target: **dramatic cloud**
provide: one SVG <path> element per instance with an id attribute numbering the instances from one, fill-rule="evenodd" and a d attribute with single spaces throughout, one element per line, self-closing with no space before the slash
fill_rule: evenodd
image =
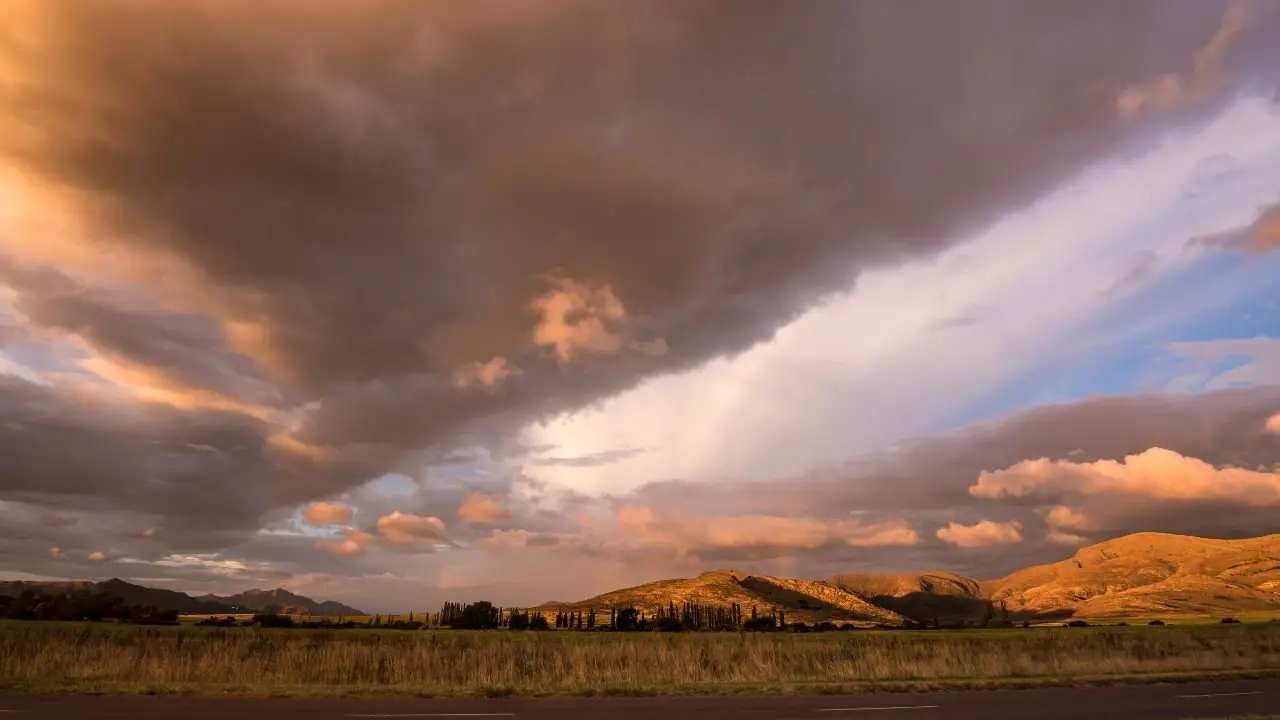
<path id="1" fill-rule="evenodd" d="M 1266 428 L 1270 433 L 1280 434 L 1280 413 L 1272 416 L 1267 420 Z"/>
<path id="2" fill-rule="evenodd" d="M 976 548 L 1019 543 L 1023 541 L 1021 530 L 1021 524 L 1016 521 L 1001 523 L 988 520 L 983 520 L 975 524 L 967 526 L 953 522 L 937 531 L 936 536 L 944 542 L 964 548 Z"/>
<path id="3" fill-rule="evenodd" d="M 340 525 L 349 523 L 352 518 L 352 511 L 350 507 L 342 503 L 328 502 L 317 502 L 306 507 L 302 513 L 303 518 L 310 524 L 315 526 Z"/>
<path id="4" fill-rule="evenodd" d="M 1220 8 L 1196 2 L 1060 3 L 1034 9 L 996 0 L 945 8 L 898 2 L 735 3 L 731 24 L 715 2 L 537 2 L 515 15 L 470 5 L 376 1 L 350 12 L 279 0 L 248 7 L 142 1 L 110 10 L 64 1 L 9 4 L 5 26 L 29 29 L 1 44 L 7 76 L 0 153 L 28 182 L 5 187 L 15 205 L 83 219 L 40 249 L 18 225 L 7 242 L 24 258 L 82 274 L 109 269 L 118 281 L 150 282 L 149 294 L 222 330 L 211 354 L 247 357 L 293 407 L 306 407 L 298 437 L 311 444 L 387 443 L 414 448 L 457 436 L 479 421 L 578 406 L 652 375 L 746 348 L 871 264 L 936 250 L 1118 146 L 1134 130 L 1117 127 L 1110 93 L 1166 72 L 1221 32 Z M 456 369 L 497 356 L 524 372 L 519 392 L 457 395 Z M 1266 25 L 1233 34 L 1232 47 L 1264 42 Z M 120 360 L 151 369 L 155 359 L 124 348 Z M 1269 67 L 1260 58 L 1237 69 L 1242 81 Z M 153 283 L 159 263 L 177 280 Z M 146 256 L 141 278 L 126 260 Z"/>
<path id="5" fill-rule="evenodd" d="M 104 562 L 107 558 L 106 554 L 100 551 L 94 551 L 88 554 L 87 559 L 92 562 Z"/>
<path id="6" fill-rule="evenodd" d="M 1098 529 L 1073 526 L 1036 497 L 970 495 L 981 474 L 1036 458 L 1086 465 L 1160 447 L 1235 472 L 1276 462 L 1275 394 L 1097 400 L 1051 408 L 866 455 L 877 444 L 954 427 L 1016 402 L 996 398 L 973 416 L 905 406 L 902 392 L 938 397 L 926 376 L 979 403 L 971 366 L 1013 379 L 995 359 L 1022 353 L 1029 326 L 1062 329 L 1041 346 L 1076 340 L 1084 312 L 1031 319 L 998 313 L 999 343 L 952 338 L 918 362 L 901 362 L 901 337 L 934 337 L 937 325 L 920 296 L 927 289 L 953 318 L 1020 304 L 999 293 L 960 303 L 927 275 L 893 275 L 907 262 L 997 288 L 1003 278 L 1028 278 L 1035 297 L 1068 297 L 1086 253 L 1059 267 L 1054 250 L 1073 242 L 1111 245 L 1091 227 L 1062 224 L 1035 208 L 1046 194 L 1143 156 L 1147 175 L 1173 178 L 1159 191 L 1117 173 L 1107 181 L 1159 197 L 1184 191 L 1179 173 L 1233 137 L 1248 169 L 1271 162 L 1267 105 L 1242 105 L 1238 91 L 1276 82 L 1279 15 L 1270 5 L 1172 0 L 934 1 L 531 0 L 510 3 L 386 0 L 343 3 L 16 0 L 0 6 L 0 486 L 0 571 L 96 574 L 84 559 L 99 551 L 133 575 L 171 584 L 292 582 L 301 587 L 407 591 L 403 552 L 442 551 L 411 572 L 438 591 L 477 587 L 511 569 L 494 558 L 518 553 L 527 586 L 560 572 L 572 588 L 728 558 L 818 574 L 829 566 L 957 559 L 986 570 L 1040 552 L 1024 543 L 1001 557 L 940 543 L 935 531 L 972 532 L 988 517 L 1008 518 L 1032 536 L 1193 525 L 1191 512 L 1094 506 L 1076 484 L 1070 503 Z M 612 427 L 529 443 L 543 423 L 671 379 L 674 401 L 716 409 L 722 422 L 671 422 L 643 407 Z M 784 333 L 815 349 L 824 342 L 875 382 L 848 394 L 835 393 L 818 354 L 742 368 L 733 379 L 767 376 L 777 393 L 699 380 L 750 349 L 775 347 Z M 879 303 L 847 309 L 859 327 L 796 318 L 865 286 Z M 1166 269 L 1137 257 L 1121 293 L 1103 294 L 1114 278 L 1089 285 L 1087 306 L 1126 298 Z M 1013 216 L 1053 229 L 1042 253 L 1023 249 L 1041 228 L 1017 226 L 1018 247 L 981 239 Z M 1126 232 L 1146 215 L 1186 218 L 1124 196 L 1103 214 Z M 1194 221 L 1199 235 L 1244 222 L 1226 203 Z M 1275 247 L 1271 213 L 1249 232 L 1251 250 Z M 1260 357 L 1222 386 L 1261 382 L 1270 361 Z M 592 493 L 561 479 L 593 467 L 606 479 Z M 857 402 L 873 427 L 856 426 L 830 410 Z M 754 432 L 765 407 L 795 433 Z M 1030 270 L 1052 264 L 1064 287 L 1045 287 Z M 1256 515 L 1214 520 L 1233 532 L 1261 524 Z M 1163 132 L 1213 119 L 1201 136 Z M 657 428 L 652 438 L 624 432 L 631 423 Z M 649 463 L 624 484 L 622 464 Z M 410 490 L 388 491 L 394 477 L 408 477 Z"/>
<path id="7" fill-rule="evenodd" d="M 1280 471 L 1247 469 L 1236 467 L 1218 467 L 1199 459 L 1155 446 L 1145 452 L 1125 457 L 1122 461 L 1100 460 L 1090 463 L 1043 459 L 1024 461 L 1008 468 L 994 472 L 984 472 L 970 490 L 976 497 L 993 498 L 1058 495 L 1064 493 L 1136 495 L 1168 500 L 1227 500 L 1254 506 L 1280 506 Z"/>
<path id="8" fill-rule="evenodd" d="M 509 518 L 510 514 L 499 502 L 501 498 L 481 493 L 475 492 L 470 494 L 465 502 L 458 508 L 457 515 L 464 521 L 477 524 L 489 524 L 502 522 Z"/>

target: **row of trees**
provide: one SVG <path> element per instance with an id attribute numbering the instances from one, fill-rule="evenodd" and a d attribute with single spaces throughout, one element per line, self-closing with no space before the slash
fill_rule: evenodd
<path id="1" fill-rule="evenodd" d="M 24 590 L 16 597 L 0 595 L 0 617 L 21 620 L 62 621 L 100 621 L 109 620 L 142 624 L 176 624 L 178 620 L 178 610 L 160 608 L 150 605 L 127 605 L 118 597 L 107 592 L 92 590 L 80 590 L 58 593 L 48 593 L 32 587 Z"/>
<path id="2" fill-rule="evenodd" d="M 555 612 L 554 624 L 557 629 L 590 630 L 600 628 L 623 632 L 640 631 L 763 631 L 786 628 L 785 611 L 770 607 L 768 615 L 763 615 L 757 606 L 752 606 L 749 617 L 744 617 L 743 607 L 736 603 L 726 606 L 711 606 L 689 601 L 677 605 L 672 600 L 666 605 L 644 610 L 635 607 L 613 608 L 598 613 L 595 608 L 560 610 Z"/>

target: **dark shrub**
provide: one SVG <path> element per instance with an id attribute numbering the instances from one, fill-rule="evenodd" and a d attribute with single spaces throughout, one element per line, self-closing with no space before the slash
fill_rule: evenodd
<path id="1" fill-rule="evenodd" d="M 291 616 L 274 613 L 264 612 L 253 616 L 253 624 L 265 628 L 292 628 L 295 624 Z"/>
<path id="2" fill-rule="evenodd" d="M 529 629 L 535 631 L 542 631 L 549 630 L 549 624 L 546 618 L 543 614 L 539 613 L 529 619 Z"/>
<path id="3" fill-rule="evenodd" d="M 838 629 L 835 623 L 828 621 L 824 621 L 814 625 L 813 630 L 815 632 L 830 632 L 838 630 Z"/>
<path id="4" fill-rule="evenodd" d="M 1163 620 L 1157 619 L 1149 621 L 1148 626 L 1163 626 L 1166 624 Z"/>
<path id="5" fill-rule="evenodd" d="M 1220 623 L 1225 624 L 1240 624 L 1241 621 L 1235 618 L 1229 617 L 1225 617 L 1220 620 Z"/>
<path id="6" fill-rule="evenodd" d="M 743 631 L 758 632 L 771 631 L 776 629 L 776 622 L 773 617 L 768 617 L 762 616 L 748 620 L 743 623 Z"/>
<path id="7" fill-rule="evenodd" d="M 531 623 L 531 619 L 527 613 L 512 613 L 509 620 L 508 627 L 512 630 L 525 630 L 529 629 Z"/>
<path id="8" fill-rule="evenodd" d="M 1089 627 L 1089 622 L 1082 620 L 1073 620 L 1066 623 L 1066 627 Z"/>
<path id="9" fill-rule="evenodd" d="M 680 620 L 670 617 L 662 617 L 654 625 L 654 630 L 658 632 L 681 632 L 684 628 Z"/>
<path id="10" fill-rule="evenodd" d="M 496 608 L 489 601 L 472 603 L 463 608 L 458 617 L 451 622 L 451 627 L 459 629 L 489 629 L 496 628 L 498 624 L 498 617 Z"/>
<path id="11" fill-rule="evenodd" d="M 637 628 L 639 613 L 637 609 L 632 607 L 617 609 L 615 625 L 617 630 L 622 631 L 635 631 Z"/>

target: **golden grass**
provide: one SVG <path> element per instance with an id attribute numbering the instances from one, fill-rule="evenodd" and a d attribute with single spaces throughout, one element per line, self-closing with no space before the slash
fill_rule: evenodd
<path id="1" fill-rule="evenodd" d="M 1151 628 L 1047 629 L 958 632 L 858 632 L 805 635 L 712 633 L 680 635 L 595 633 L 327 631 L 139 627 L 40 623 L 4 623 L 0 625 L 0 687 L 20 689 L 267 695 L 363 694 L 468 695 L 540 695 L 845 691 L 860 688 L 881 689 L 1098 682 L 1110 677 L 1188 679 L 1199 677 L 1276 674 L 1280 669 L 1280 627 L 1274 624 Z"/>

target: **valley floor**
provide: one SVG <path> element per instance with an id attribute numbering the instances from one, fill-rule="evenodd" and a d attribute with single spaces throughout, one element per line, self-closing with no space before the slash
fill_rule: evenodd
<path id="1" fill-rule="evenodd" d="M 1280 680 L 1124 687 L 1039 689 L 1013 692 L 913 693 L 792 697 L 606 698 L 540 699 L 512 698 L 488 700 L 399 698 L 393 699 L 208 699 L 177 697 L 148 697 L 0 695 L 0 712 L 17 719 L 76 720 L 87 718 L 130 720 L 160 720 L 179 717 L 189 720 L 224 720 L 230 716 L 247 720 L 342 720 L 353 718 L 489 717 L 523 720 L 583 720 L 606 717 L 612 720 L 649 720 L 657 716 L 669 720 L 777 720 L 781 718 L 862 717 L 894 716 L 905 710 L 911 718 L 958 720 L 1010 720 L 1034 717 L 1043 720 L 1142 720 L 1149 719 L 1280 720 Z"/>
<path id="2" fill-rule="evenodd" d="M 1023 686 L 1280 676 L 1280 623 L 1091 628 L 1046 628 L 964 631 L 860 631 L 804 635 L 716 633 L 656 634 L 484 631 L 258 630 L 247 628 L 146 627 L 10 622 L 0 624 L 0 689 L 41 692 L 173 693 L 252 696 L 474 696 L 748 694 L 800 694 Z"/>

